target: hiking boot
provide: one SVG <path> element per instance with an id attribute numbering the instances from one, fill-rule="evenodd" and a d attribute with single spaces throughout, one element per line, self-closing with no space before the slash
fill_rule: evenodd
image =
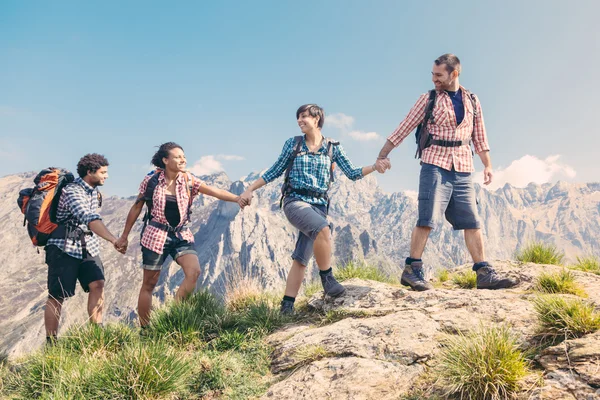
<path id="1" fill-rule="evenodd" d="M 280 314 L 286 316 L 290 316 L 294 314 L 294 302 L 287 300 L 282 300 L 281 303 L 280 310 Z"/>
<path id="2" fill-rule="evenodd" d="M 325 275 L 321 275 L 321 280 L 324 291 L 326 295 L 333 297 L 337 297 L 343 294 L 346 290 L 334 277 L 332 273 Z"/>
<path id="3" fill-rule="evenodd" d="M 477 289 L 501 289 L 510 288 L 517 285 L 517 281 L 513 279 L 505 277 L 500 277 L 496 272 L 491 266 L 486 266 L 478 269 L 476 273 L 477 275 Z"/>
<path id="4" fill-rule="evenodd" d="M 420 291 L 424 291 L 429 290 L 434 288 L 430 283 L 426 282 L 424 276 L 423 263 L 419 261 L 413 261 L 412 264 L 406 264 L 403 272 L 401 278 L 401 284 L 406 286 L 410 286 L 413 290 Z"/>

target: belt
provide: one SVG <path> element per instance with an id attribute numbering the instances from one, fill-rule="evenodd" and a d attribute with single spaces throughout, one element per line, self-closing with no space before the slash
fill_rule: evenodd
<path id="1" fill-rule="evenodd" d="M 440 140 L 434 139 L 432 140 L 431 141 L 431 145 L 435 145 L 445 147 L 457 147 L 465 145 L 469 145 L 471 141 L 469 140 L 454 141 L 446 140 Z"/>
<path id="2" fill-rule="evenodd" d="M 165 224 L 163 224 L 153 220 L 150 220 L 147 224 L 167 232 L 171 232 L 178 233 L 186 229 L 185 225 L 173 228 L 172 226 Z"/>

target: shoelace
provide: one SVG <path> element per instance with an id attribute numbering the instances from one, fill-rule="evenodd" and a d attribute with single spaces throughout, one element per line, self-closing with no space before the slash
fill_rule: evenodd
<path id="1" fill-rule="evenodd" d="M 414 275 L 421 281 L 424 281 L 424 273 L 422 268 L 412 269 Z"/>

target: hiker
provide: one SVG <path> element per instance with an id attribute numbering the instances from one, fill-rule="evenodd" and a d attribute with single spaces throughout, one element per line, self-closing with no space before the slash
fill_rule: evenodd
<path id="1" fill-rule="evenodd" d="M 486 260 L 480 222 L 478 215 L 476 193 L 472 179 L 473 165 L 473 155 L 470 145 L 472 143 L 484 166 L 484 185 L 491 184 L 493 173 L 484 121 L 481 106 L 477 97 L 458 83 L 461 67 L 458 57 L 452 54 L 444 54 L 434 61 L 431 77 L 436 89 L 421 95 L 406 117 L 388 138 L 378 156 L 380 172 L 392 167 L 387 155 L 396 147 L 417 127 L 418 156 L 421 160 L 418 201 L 418 221 L 412 233 L 410 250 L 401 279 L 402 284 L 419 291 L 432 289 L 432 284 L 425 282 L 422 255 L 431 230 L 437 226 L 442 214 L 455 230 L 464 230 L 465 242 L 474 263 L 472 268 L 477 274 L 477 289 L 502 289 L 517 285 L 514 280 L 499 276 Z"/>
<path id="2" fill-rule="evenodd" d="M 352 180 L 357 180 L 375 171 L 375 166 L 356 168 L 348 158 L 340 143 L 324 136 L 320 133 L 325 121 L 323 109 L 316 104 L 305 104 L 296 111 L 297 122 L 304 136 L 296 136 L 287 140 L 279 157 L 272 167 L 248 187 L 241 197 L 250 205 L 253 192 L 285 173 L 280 204 L 289 222 L 300 231 L 292 257 L 293 263 L 287 278 L 286 287 L 280 310 L 282 314 L 292 314 L 295 300 L 304 277 L 306 266 L 314 253 L 325 294 L 336 297 L 344 293 L 345 289 L 333 276 L 331 265 L 331 228 L 327 218 L 330 201 L 328 194 L 333 178 L 333 163 L 337 164 L 345 175 Z"/>
<path id="3" fill-rule="evenodd" d="M 52 343 L 56 340 L 62 305 L 66 298 L 74 296 L 77 279 L 85 292 L 89 293 L 87 306 L 90 322 L 98 324 L 102 324 L 105 276 L 103 266 L 100 256 L 100 245 L 98 236 L 112 243 L 117 251 L 124 253 L 126 249 L 116 244 L 117 240 L 106 227 L 97 211 L 101 204 L 101 196 L 97 188 L 103 185 L 108 176 L 108 161 L 103 155 L 93 153 L 83 156 L 76 165 L 79 177 L 62 188 L 56 211 L 58 226 L 48 239 L 45 248 L 45 261 L 48 266 L 48 297 L 45 308 L 44 315 L 47 343 Z"/>
<path id="4" fill-rule="evenodd" d="M 117 243 L 120 247 L 128 247 L 128 236 L 144 205 L 148 205 L 141 237 L 143 280 L 138 299 L 138 313 L 142 330 L 148 326 L 152 302 L 152 293 L 158 281 L 165 259 L 170 255 L 175 262 L 180 265 L 184 273 L 184 279 L 176 293 L 176 300 L 181 301 L 193 292 L 200 274 L 200 266 L 197 254 L 194 248 L 194 236 L 187 225 L 190 221 L 193 199 L 201 193 L 226 201 L 238 203 L 242 209 L 246 203 L 240 197 L 227 191 L 209 186 L 186 170 L 187 164 L 183 148 L 174 142 L 168 142 L 161 145 L 152 158 L 152 163 L 157 169 L 146 176 L 140 185 L 138 198 L 129 211 L 123 232 Z"/>

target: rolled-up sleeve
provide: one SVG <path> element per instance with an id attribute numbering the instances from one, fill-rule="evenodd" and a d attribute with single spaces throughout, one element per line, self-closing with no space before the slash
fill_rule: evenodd
<path id="1" fill-rule="evenodd" d="M 283 147 L 282 151 L 280 155 L 276 161 L 262 176 L 266 183 L 269 183 L 281 176 L 285 171 L 290 158 L 294 149 L 295 142 L 294 138 L 289 138 L 285 143 Z"/>
<path id="2" fill-rule="evenodd" d="M 362 172 L 362 167 L 355 167 L 346 154 L 341 144 L 334 146 L 333 157 L 333 162 L 337 163 L 337 164 L 345 175 L 351 180 L 355 181 L 363 177 Z"/>
<path id="3" fill-rule="evenodd" d="M 93 221 L 102 219 L 100 215 L 90 209 L 91 207 L 90 196 L 86 194 L 84 190 L 74 187 L 72 188 L 64 188 L 61 197 L 62 202 L 64 197 L 66 207 L 75 218 L 82 223 L 88 226 Z"/>
<path id="4" fill-rule="evenodd" d="M 485 151 L 490 151 L 482 110 L 480 103 L 478 98 L 476 96 L 476 116 L 474 120 L 473 132 L 472 137 L 473 142 L 475 151 L 478 154 Z"/>
<path id="5" fill-rule="evenodd" d="M 428 100 L 428 93 L 421 95 L 406 117 L 399 125 L 393 133 L 387 138 L 394 146 L 398 146 L 424 119 L 425 115 L 425 110 Z"/>

